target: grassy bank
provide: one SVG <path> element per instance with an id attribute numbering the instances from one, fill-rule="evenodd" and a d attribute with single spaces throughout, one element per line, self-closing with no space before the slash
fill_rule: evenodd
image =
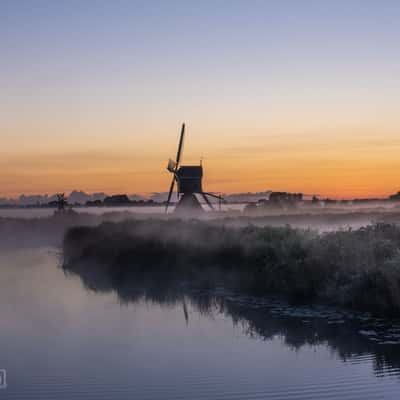
<path id="1" fill-rule="evenodd" d="M 96 276 L 96 283 L 104 289 L 118 285 L 128 292 L 130 287 L 140 287 L 139 283 L 154 285 L 155 289 L 180 285 L 184 283 L 199 287 L 212 287 L 223 286 L 246 292 L 258 294 L 279 294 L 295 302 L 318 302 L 365 310 L 381 315 L 400 315 L 400 227 L 388 224 L 375 224 L 356 230 L 338 231 L 321 234 L 308 230 L 293 229 L 289 227 L 257 227 L 251 226 L 235 228 L 209 222 L 148 220 L 116 223 L 104 223 L 97 227 L 77 227 L 69 229 L 64 239 L 64 258 L 67 269 L 77 272 L 90 283 Z"/>

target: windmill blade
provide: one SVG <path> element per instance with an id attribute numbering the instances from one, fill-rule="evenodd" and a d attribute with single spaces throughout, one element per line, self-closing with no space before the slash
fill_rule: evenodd
<path id="1" fill-rule="evenodd" d="M 177 166 L 176 162 L 171 159 L 169 159 L 168 166 L 167 165 L 167 170 L 172 173 L 174 173 L 176 170 Z"/>
<path id="2" fill-rule="evenodd" d="M 177 153 L 176 162 L 176 168 L 177 168 L 181 159 L 183 147 L 185 130 L 185 123 L 182 124 L 180 139 Z"/>
<path id="3" fill-rule="evenodd" d="M 217 195 L 213 193 L 208 192 L 204 192 L 205 195 L 221 200 L 223 200 L 223 197 L 219 195 Z"/>
<path id="4" fill-rule="evenodd" d="M 188 325 L 189 321 L 189 316 L 187 307 L 185 299 L 185 297 L 183 297 L 182 301 L 183 309 L 186 325 Z"/>
<path id="5" fill-rule="evenodd" d="M 165 211 L 166 213 L 168 210 L 168 209 L 172 195 L 175 183 L 175 176 L 173 176 L 173 177 L 170 188 L 167 201 Z"/>
<path id="6" fill-rule="evenodd" d="M 210 208 L 210 209 L 214 211 L 215 210 L 212 204 L 207 197 L 207 194 L 203 192 L 204 193 L 201 193 L 205 201 Z"/>

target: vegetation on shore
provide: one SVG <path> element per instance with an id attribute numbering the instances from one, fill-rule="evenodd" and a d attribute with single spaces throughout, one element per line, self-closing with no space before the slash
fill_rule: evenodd
<path id="1" fill-rule="evenodd" d="M 286 227 L 258 227 L 250 226 L 238 228 L 198 221 L 170 221 L 148 220 L 101 224 L 97 227 L 73 227 L 65 235 L 63 247 L 65 264 L 69 270 L 78 272 L 82 275 L 95 274 L 106 285 L 123 284 L 128 291 L 130 282 L 156 282 L 162 285 L 180 285 L 184 282 L 196 287 L 225 287 L 259 295 L 279 294 L 295 302 L 319 302 L 370 311 L 380 315 L 400 315 L 400 228 L 390 224 L 378 224 L 355 230 L 344 230 L 320 234 L 310 230 L 303 230 Z"/>

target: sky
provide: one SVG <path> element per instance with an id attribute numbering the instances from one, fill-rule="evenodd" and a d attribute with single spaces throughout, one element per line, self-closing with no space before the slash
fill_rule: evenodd
<path id="1" fill-rule="evenodd" d="M 184 164 L 197 164 L 202 157 L 205 172 L 204 187 L 207 191 L 227 193 L 272 190 L 300 192 L 338 198 L 386 196 L 400 190 L 400 23 L 400 1 L 311 0 L 185 1 L 82 1 L 0 0 L 0 197 L 39 193 L 67 192 L 77 189 L 89 192 L 126 193 L 148 193 L 168 190 L 171 177 L 166 170 L 167 158 L 175 156 L 181 123 L 186 121 L 187 133 L 183 157 Z"/>

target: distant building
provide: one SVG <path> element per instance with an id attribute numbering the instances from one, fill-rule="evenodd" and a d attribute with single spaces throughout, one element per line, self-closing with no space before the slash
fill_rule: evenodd
<path id="1" fill-rule="evenodd" d="M 271 192 L 270 196 L 269 197 L 269 201 L 274 202 L 295 202 L 302 201 L 303 199 L 303 194 L 301 193 L 278 192 L 277 192 Z"/>
<path id="2" fill-rule="evenodd" d="M 85 206 L 88 207 L 99 207 L 103 206 L 103 202 L 102 201 L 98 199 L 98 200 L 91 201 L 91 200 L 86 201 Z"/>
<path id="3" fill-rule="evenodd" d="M 400 201 L 400 191 L 395 194 L 389 196 L 389 200 L 396 201 Z"/>
<path id="4" fill-rule="evenodd" d="M 291 209 L 296 208 L 302 203 L 303 199 L 303 193 L 277 192 L 270 192 L 268 200 L 264 198 L 259 199 L 257 203 L 254 202 L 248 203 L 244 210 L 246 212 L 250 212 L 252 213 L 258 211 L 265 211 L 269 209 L 274 210 L 287 210 Z"/>
<path id="5" fill-rule="evenodd" d="M 126 194 L 121 194 L 119 195 L 115 195 L 109 196 L 104 199 L 103 204 L 106 206 L 125 206 L 133 204 Z"/>
<path id="6" fill-rule="evenodd" d="M 269 201 L 265 203 L 265 205 L 270 206 L 284 208 L 288 208 L 297 207 L 299 204 L 303 199 L 303 194 L 301 193 L 278 192 L 277 192 L 271 192 L 270 196 L 269 197 Z"/>
<path id="7" fill-rule="evenodd" d="M 320 204 L 320 201 L 317 196 L 314 195 L 312 198 L 311 202 L 313 203 L 311 204 Z"/>

